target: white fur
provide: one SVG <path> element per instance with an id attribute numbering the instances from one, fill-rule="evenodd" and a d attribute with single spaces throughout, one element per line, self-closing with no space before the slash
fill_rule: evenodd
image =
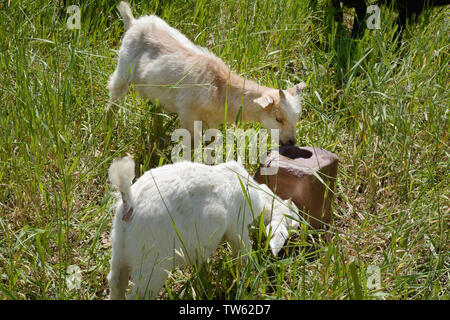
<path id="1" fill-rule="evenodd" d="M 122 1 L 118 7 L 127 30 L 121 43 L 117 68 L 111 76 L 108 84 L 111 104 L 117 104 L 127 92 L 129 85 L 133 84 L 138 92 L 146 99 L 158 99 L 167 110 L 178 114 L 181 127 L 188 129 L 193 137 L 194 133 L 194 121 L 203 121 L 203 127 L 217 128 L 224 120 L 225 103 L 227 106 L 227 120 L 234 122 L 241 106 L 243 107 L 241 115 L 243 121 L 259 121 L 266 129 L 280 129 L 280 140 L 282 144 L 296 143 L 296 122 L 301 110 L 299 93 L 306 85 L 301 83 L 287 90 L 279 90 L 261 86 L 253 81 L 242 78 L 230 71 L 223 61 L 207 50 L 194 44 L 181 33 L 156 16 L 145 16 L 135 19 L 128 4 Z"/>
<path id="2" fill-rule="evenodd" d="M 251 249 L 248 226 L 264 212 L 264 220 L 267 232 L 271 238 L 269 243 L 272 253 L 276 256 L 288 237 L 288 229 L 297 227 L 298 208 L 288 205 L 272 193 L 267 186 L 256 183 L 243 167 L 235 161 L 213 166 L 189 162 L 181 162 L 156 168 L 146 172 L 129 188 L 127 184 L 131 177 L 129 163 L 128 159 L 113 162 L 114 169 L 109 173 L 122 179 L 109 178 L 119 187 L 124 185 L 127 190 L 119 188 L 122 194 L 128 194 L 132 215 L 126 219 L 122 218 L 130 211 L 121 200 L 117 202 L 112 234 L 112 253 L 111 268 L 108 278 L 111 290 L 111 299 L 124 299 L 130 274 L 133 285 L 129 298 L 155 298 L 167 279 L 167 272 L 182 264 L 203 263 L 223 242 L 229 242 L 235 256 L 244 255 Z M 242 189 L 241 182 L 245 189 L 245 194 Z M 292 215 L 295 219 L 287 218 Z"/>

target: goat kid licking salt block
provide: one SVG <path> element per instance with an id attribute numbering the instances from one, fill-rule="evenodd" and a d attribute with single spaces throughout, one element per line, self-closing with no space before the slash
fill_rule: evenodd
<path id="1" fill-rule="evenodd" d="M 331 217 L 331 204 L 333 197 L 338 165 L 338 157 L 334 154 L 321 148 L 309 147 L 285 146 L 270 151 L 253 178 L 259 183 L 267 184 L 270 189 L 282 199 L 292 198 L 292 200 L 303 215 L 313 228 L 323 228 L 325 224 L 329 224 Z M 274 167 L 278 165 L 278 172 L 274 175 L 263 175 L 261 171 L 261 167 L 268 168 Z M 322 179 L 320 182 L 316 175 Z"/>

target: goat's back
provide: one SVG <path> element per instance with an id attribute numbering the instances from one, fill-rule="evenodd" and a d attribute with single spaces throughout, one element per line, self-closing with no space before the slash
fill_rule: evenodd
<path id="1" fill-rule="evenodd" d="M 142 246 L 146 246 L 148 251 L 155 244 L 154 254 L 170 255 L 174 249 L 185 252 L 190 256 L 196 255 L 199 247 L 205 248 L 205 256 L 215 250 L 222 241 L 227 232 L 237 229 L 239 225 L 247 227 L 263 209 L 263 204 L 257 190 L 250 187 L 245 191 L 252 206 L 251 210 L 242 187 L 246 188 L 248 183 L 255 183 L 241 165 L 235 162 L 231 162 L 215 166 L 208 166 L 203 164 L 188 162 L 181 162 L 153 169 L 147 172 L 132 185 L 131 190 L 133 197 L 133 216 L 129 222 L 119 221 L 126 231 L 125 246 L 129 245 L 129 249 L 125 250 L 129 255 L 129 259 L 142 259 Z M 238 175 L 242 183 L 239 182 Z"/>

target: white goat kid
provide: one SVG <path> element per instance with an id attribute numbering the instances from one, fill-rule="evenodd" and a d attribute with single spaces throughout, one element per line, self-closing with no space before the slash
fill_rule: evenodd
<path id="1" fill-rule="evenodd" d="M 214 166 L 209 166 L 197 163 L 183 162 L 156 168 L 146 172 L 132 185 L 134 174 L 134 161 L 129 157 L 113 161 L 109 171 L 109 180 L 120 190 L 121 200 L 117 202 L 112 234 L 112 253 L 111 268 L 108 278 L 111 290 L 110 299 L 124 299 L 130 274 L 133 285 L 129 298 L 151 299 L 156 296 L 167 279 L 169 271 L 181 264 L 203 263 L 222 243 L 229 242 L 235 256 L 244 257 L 251 247 L 248 227 L 263 211 L 266 231 L 271 237 L 269 243 L 272 253 L 276 256 L 288 237 L 288 230 L 298 226 L 298 209 L 293 205 L 283 201 L 272 193 L 267 186 L 257 184 L 240 164 L 234 161 Z"/>
<path id="2" fill-rule="evenodd" d="M 110 78 L 108 86 L 110 93 L 110 104 L 117 104 L 126 93 L 130 84 L 134 84 L 137 91 L 145 98 L 158 99 L 165 109 L 178 114 L 181 127 L 188 129 L 194 138 L 194 121 L 203 121 L 203 127 L 216 128 L 224 121 L 225 101 L 227 101 L 227 118 L 230 122 L 235 120 L 242 105 L 242 121 L 259 121 L 266 129 L 279 129 L 280 144 L 296 144 L 296 125 L 301 109 L 299 94 L 307 85 L 302 82 L 287 90 L 279 90 L 261 86 L 253 81 L 242 78 L 230 71 L 223 61 L 203 47 L 196 46 L 177 30 L 155 15 L 145 16 L 135 20 L 128 4 L 122 1 L 118 7 L 127 30 L 123 38 L 119 53 L 118 66 Z"/>

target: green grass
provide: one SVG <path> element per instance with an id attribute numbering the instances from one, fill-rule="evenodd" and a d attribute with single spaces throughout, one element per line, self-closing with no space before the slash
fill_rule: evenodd
<path id="1" fill-rule="evenodd" d="M 161 297 L 175 299 L 449 299 L 449 147 L 448 142 L 449 102 L 449 8 L 436 9 L 424 15 L 404 33 L 403 42 L 397 49 L 392 14 L 383 8 L 381 29 L 376 32 L 367 31 L 360 40 L 348 39 L 348 28 L 338 36 L 336 26 L 327 21 L 324 0 L 315 6 L 299 0 L 233 1 L 157 1 L 131 2 L 135 16 L 155 12 L 198 44 L 207 47 L 243 76 L 259 80 L 264 85 L 285 88 L 301 80 L 308 83 L 298 130 L 299 144 L 326 148 L 339 156 L 340 162 L 334 207 L 334 220 L 327 232 L 310 230 L 304 225 L 275 260 L 270 256 L 262 236 L 255 230 L 253 255 L 246 262 L 236 264 L 228 247 L 222 247 L 201 270 L 190 267 L 175 269 Z M 67 15 L 61 1 L 11 1 L 0 2 L 0 299 L 104 299 L 109 293 L 106 280 L 111 252 L 109 237 L 113 202 L 107 181 L 107 168 L 113 159 L 129 152 L 137 161 L 139 174 L 155 166 L 170 163 L 170 134 L 178 125 L 176 118 L 161 112 L 161 108 L 141 99 L 132 90 L 109 122 L 105 116 L 108 95 L 106 83 L 116 64 L 120 39 L 124 31 L 114 1 L 68 1 L 81 6 L 81 30 L 66 30 Z M 70 290 L 66 284 L 66 270 L 71 265 L 80 266 L 82 273 L 82 287 Z M 379 267 L 381 281 L 378 287 L 370 286 L 371 266 Z"/>

